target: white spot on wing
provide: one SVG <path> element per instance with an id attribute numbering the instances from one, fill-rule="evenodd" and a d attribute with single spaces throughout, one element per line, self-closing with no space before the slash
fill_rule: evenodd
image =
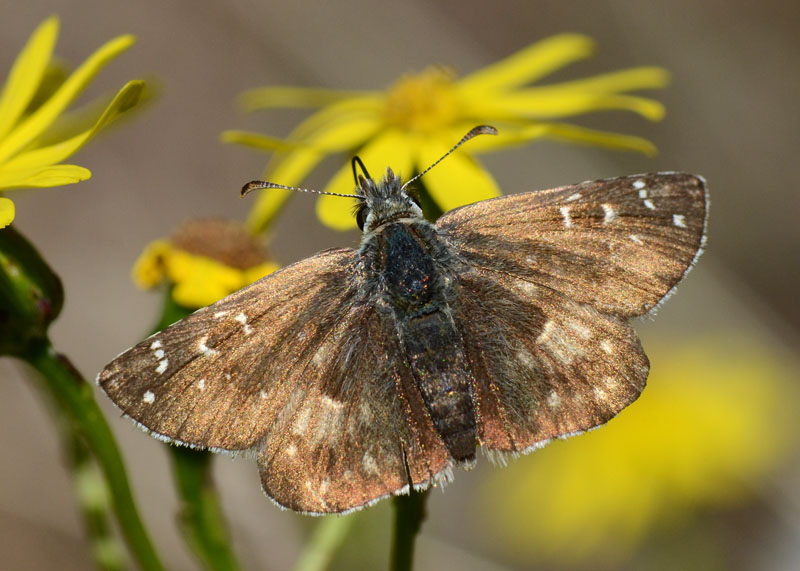
<path id="1" fill-rule="evenodd" d="M 563 218 L 563 222 L 564 226 L 568 228 L 572 226 L 572 222 L 570 216 L 570 207 L 566 206 L 562 206 L 560 209 Z"/>
<path id="2" fill-rule="evenodd" d="M 555 391 L 551 391 L 547 399 L 547 406 L 552 409 L 555 409 L 559 407 L 561 403 L 561 399 L 559 395 Z"/>
<path id="3" fill-rule="evenodd" d="M 229 312 L 224 310 L 222 311 L 218 311 L 213 314 L 213 317 L 216 318 L 220 318 L 224 316 Z"/>
<path id="4" fill-rule="evenodd" d="M 332 409 L 339 410 L 343 407 L 343 403 L 339 401 L 333 399 L 327 396 L 322 396 L 321 403 L 325 406 Z"/>
<path id="5" fill-rule="evenodd" d="M 644 181 L 640 179 L 633 181 L 633 188 L 638 190 L 641 189 L 645 188 L 645 186 L 646 186 Z"/>
<path id="6" fill-rule="evenodd" d="M 685 220 L 685 216 L 681 214 L 674 214 L 673 217 L 673 224 L 677 227 L 683 228 L 687 228 L 687 226 Z"/>
<path id="7" fill-rule="evenodd" d="M 612 222 L 617 216 L 616 212 L 610 204 L 601 204 L 602 208 L 604 212 L 603 224 L 608 224 Z"/>
<path id="8" fill-rule="evenodd" d="M 155 397 L 154 393 L 148 390 L 143 394 L 142 401 L 147 404 L 151 404 L 155 401 Z"/>
<path id="9" fill-rule="evenodd" d="M 362 462 L 362 466 L 366 474 L 379 474 L 379 469 L 377 463 L 373 457 L 368 453 L 364 453 Z"/>
<path id="10" fill-rule="evenodd" d="M 321 345 L 312 358 L 312 362 L 318 367 L 324 364 L 327 360 L 330 351 L 330 347 L 326 344 Z"/>
<path id="11" fill-rule="evenodd" d="M 200 352 L 205 356 L 212 356 L 218 353 L 218 351 L 214 349 L 210 348 L 205 344 L 208 339 L 206 335 L 199 340 L 197 347 Z"/>
<path id="12" fill-rule="evenodd" d="M 613 351 L 613 345 L 610 341 L 606 340 L 604 340 L 600 343 L 600 347 L 602 351 L 603 351 L 607 354 L 611 354 Z"/>
<path id="13" fill-rule="evenodd" d="M 532 354 L 525 347 L 521 347 L 517 353 L 517 359 L 524 365 L 528 368 L 535 368 L 537 364 L 536 360 Z"/>
<path id="14" fill-rule="evenodd" d="M 560 326 L 552 320 L 548 320 L 545 324 L 537 340 L 548 352 L 553 357 L 562 363 L 567 364 L 571 363 L 576 357 L 581 357 L 584 353 L 583 347 L 577 343 L 574 335 L 570 335 Z"/>
<path id="15" fill-rule="evenodd" d="M 161 359 L 164 357 L 165 353 L 163 349 L 157 349 L 154 353 L 155 357 L 160 360 Z"/>
<path id="16" fill-rule="evenodd" d="M 655 207 L 653 203 L 650 199 L 646 199 L 642 201 L 644 202 L 643 203 L 647 208 L 651 210 L 655 210 Z"/>
<path id="17" fill-rule="evenodd" d="M 200 379 L 197 383 L 198 388 L 202 391 L 205 387 L 205 379 Z"/>
<path id="18" fill-rule="evenodd" d="M 631 234 L 628 236 L 630 240 L 639 245 L 643 245 L 644 244 L 640 236 L 635 234 Z"/>
<path id="19" fill-rule="evenodd" d="M 577 200 L 581 198 L 583 196 L 579 193 L 575 193 L 566 198 L 566 201 L 569 202 Z"/>
<path id="20" fill-rule="evenodd" d="M 292 431 L 295 434 L 299 436 L 304 436 L 308 430 L 308 426 L 311 416 L 312 410 L 307 407 L 302 409 L 302 410 L 295 421 Z"/>
<path id="21" fill-rule="evenodd" d="M 296 446 L 294 444 L 290 444 L 286 449 L 286 454 L 293 457 L 296 454 L 297 450 Z"/>
<path id="22" fill-rule="evenodd" d="M 158 349 L 162 347 L 162 342 L 159 340 L 155 340 L 150 346 L 150 348 L 154 350 Z"/>
<path id="23" fill-rule="evenodd" d="M 247 316 L 242 312 L 240 312 L 234 319 L 240 323 L 243 324 L 247 323 Z"/>
<path id="24" fill-rule="evenodd" d="M 580 337 L 585 340 L 589 340 L 592 336 L 591 330 L 578 321 L 567 321 L 567 326 L 572 330 Z"/>
<path id="25" fill-rule="evenodd" d="M 638 194 L 640 199 L 646 199 L 648 196 L 647 190 L 639 190 L 639 192 Z"/>
<path id="26" fill-rule="evenodd" d="M 156 373 L 161 374 L 163 374 L 166 370 L 168 366 L 168 359 L 164 358 L 166 359 L 164 359 L 160 361 L 158 366 L 156 369 Z"/>

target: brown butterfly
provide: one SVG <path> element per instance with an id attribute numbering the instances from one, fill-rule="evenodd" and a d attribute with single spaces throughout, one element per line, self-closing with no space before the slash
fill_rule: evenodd
<path id="1" fill-rule="evenodd" d="M 364 232 L 359 249 L 330 249 L 280 270 L 156 334 L 114 359 L 99 376 L 97 381 L 124 413 L 160 439 L 195 447 L 229 451 L 251 451 L 257 458 L 264 490 L 279 506 L 310 514 L 345 512 L 366 506 L 382 498 L 450 481 L 453 467 L 473 465 L 477 446 L 491 454 L 524 454 L 556 438 L 575 434 L 607 422 L 638 397 L 645 385 L 650 364 L 628 320 L 649 313 L 671 293 L 699 256 L 704 237 L 708 199 L 703 178 L 689 174 L 663 173 L 628 176 L 491 199 L 448 211 L 433 224 L 424 219 L 418 202 L 389 168 L 383 180 L 375 183 L 361 166 L 357 219 Z M 495 132 L 491 127 L 477 127 L 458 144 L 480 133 Z M 275 187 L 280 185 L 255 182 L 244 188 Z"/>

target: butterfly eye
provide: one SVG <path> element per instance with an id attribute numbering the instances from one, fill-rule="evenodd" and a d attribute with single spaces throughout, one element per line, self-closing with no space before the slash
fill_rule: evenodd
<path id="1" fill-rule="evenodd" d="M 363 231 L 368 211 L 366 204 L 360 204 L 356 212 L 356 221 L 359 229 Z"/>

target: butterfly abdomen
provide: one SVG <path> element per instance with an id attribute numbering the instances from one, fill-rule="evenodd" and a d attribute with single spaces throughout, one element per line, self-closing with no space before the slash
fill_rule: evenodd
<path id="1" fill-rule="evenodd" d="M 461 462 L 469 462 L 474 459 L 476 446 L 476 418 L 472 398 L 469 368 L 466 361 L 459 336 L 447 310 L 441 309 L 408 319 L 401 326 L 402 340 L 408 360 L 423 400 L 434 424 L 453 458 Z"/>

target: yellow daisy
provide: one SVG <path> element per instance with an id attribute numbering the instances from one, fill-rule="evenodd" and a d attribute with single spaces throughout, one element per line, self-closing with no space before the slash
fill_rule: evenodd
<path id="1" fill-rule="evenodd" d="M 135 264 L 132 273 L 135 284 L 144 289 L 155 287 L 166 280 L 172 287 L 172 297 L 176 303 L 186 308 L 198 308 L 208 305 L 278 269 L 279 265 L 271 261 L 265 248 L 238 222 L 216 219 L 201 219 L 187 222 L 179 228 L 171 239 L 156 240 L 147 246 Z"/>
<path id="2" fill-rule="evenodd" d="M 496 63 L 459 79 L 448 68 L 431 67 L 420 73 L 402 76 L 388 90 L 359 92 L 287 87 L 266 87 L 243 93 L 242 104 L 249 110 L 273 108 L 322 108 L 299 125 L 285 140 L 241 131 L 226 131 L 222 140 L 276 152 L 264 175 L 268 180 L 292 186 L 299 185 L 326 155 L 338 152 L 357 153 L 378 177 L 388 165 L 407 178 L 432 164 L 470 129 L 479 124 L 492 124 L 500 130 L 499 137 L 481 137 L 468 144 L 467 151 L 451 155 L 446 163 L 426 175 L 423 184 L 441 211 L 501 194 L 493 178 L 468 154 L 488 151 L 545 137 L 564 141 L 653 154 L 655 146 L 642 138 L 584 128 L 556 121 L 562 118 L 602 110 L 629 110 L 651 120 L 661 120 L 665 110 L 659 102 L 625 92 L 663 87 L 669 79 L 666 70 L 654 67 L 640 67 L 562 83 L 528 86 L 567 64 L 591 55 L 594 43 L 583 35 L 563 34 L 540 41 Z M 341 230 L 354 228 L 351 200 L 321 195 L 317 203 L 318 217 L 328 226 Z M 289 194 L 285 191 L 270 190 L 258 197 L 247 222 L 253 231 L 263 231 Z M 336 193 L 351 193 L 353 182 L 349 164 L 337 173 L 324 190 Z"/>
<path id="3" fill-rule="evenodd" d="M 58 186 L 88 179 L 92 173 L 84 167 L 61 163 L 91 139 L 99 130 L 138 102 L 144 85 L 141 81 L 128 82 L 117 94 L 91 126 L 78 132 L 53 140 L 59 129 L 58 121 L 63 121 L 66 109 L 105 65 L 133 44 L 135 37 L 128 35 L 117 37 L 99 48 L 67 78 L 54 89 L 47 80 L 53 50 L 58 36 L 59 24 L 57 17 L 53 16 L 45 21 L 36 29 L 15 61 L 0 95 L 0 191 L 13 188 Z M 15 213 L 13 201 L 0 195 L 0 229 L 13 221 Z"/>
<path id="4" fill-rule="evenodd" d="M 642 540 L 655 531 L 667 532 L 685 525 L 688 519 L 704 509 L 735 505 L 749 498 L 788 455 L 797 440 L 798 423 L 792 407 L 798 396 L 787 365 L 778 356 L 752 343 L 726 339 L 702 340 L 668 351 L 648 351 L 656 364 L 645 391 L 636 403 L 603 428 L 548 447 L 519 460 L 511 469 L 492 471 L 484 496 L 484 511 L 494 532 L 490 539 L 528 562 L 533 557 L 569 564 L 581 562 L 624 562 Z"/>

